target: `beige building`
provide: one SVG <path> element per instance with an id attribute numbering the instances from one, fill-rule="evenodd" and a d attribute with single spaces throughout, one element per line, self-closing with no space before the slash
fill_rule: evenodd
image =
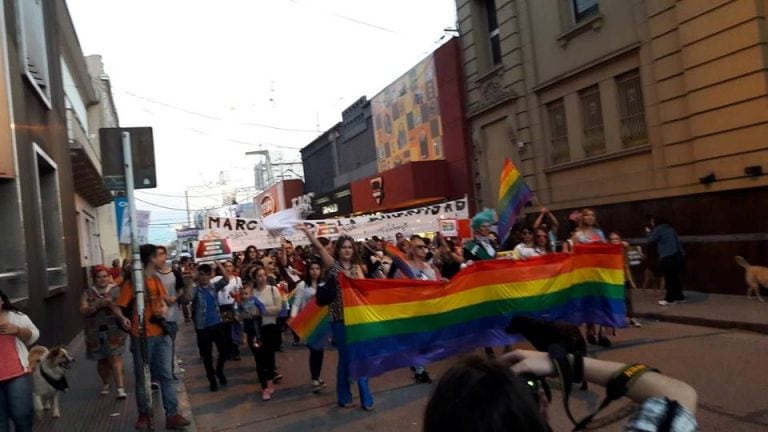
<path id="1" fill-rule="evenodd" d="M 467 88 L 468 120 L 473 139 L 475 182 L 480 206 L 495 207 L 499 173 L 505 156 L 513 158 L 541 204 L 557 211 L 561 221 L 573 208 L 595 207 L 604 230 L 618 230 L 628 237 L 641 237 L 644 214 L 666 215 L 678 229 L 689 256 L 689 267 L 722 268 L 717 276 L 689 273 L 688 287 L 707 291 L 742 292 L 740 269 L 732 264 L 734 254 L 742 255 L 753 261 L 768 262 L 768 179 L 762 172 L 768 170 L 768 95 L 765 17 L 768 4 L 760 0 L 456 0 Z"/>

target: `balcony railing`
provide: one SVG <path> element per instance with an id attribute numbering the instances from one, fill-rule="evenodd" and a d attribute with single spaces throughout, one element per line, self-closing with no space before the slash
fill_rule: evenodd
<path id="1" fill-rule="evenodd" d="M 68 138 L 71 147 L 82 148 L 91 160 L 93 164 L 101 174 L 101 166 L 100 149 L 95 146 L 77 115 L 73 109 L 66 109 L 66 120 L 67 124 Z"/>

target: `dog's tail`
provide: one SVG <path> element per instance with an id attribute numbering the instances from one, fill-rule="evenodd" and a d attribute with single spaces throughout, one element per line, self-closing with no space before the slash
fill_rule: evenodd
<path id="1" fill-rule="evenodd" d="M 48 352 L 48 349 L 42 346 L 38 345 L 29 350 L 28 358 L 29 366 L 29 370 L 33 371 L 40 362 L 44 359 Z"/>
<path id="2" fill-rule="evenodd" d="M 740 256 L 735 256 L 735 260 L 738 265 L 746 269 L 752 266 L 742 257 Z"/>

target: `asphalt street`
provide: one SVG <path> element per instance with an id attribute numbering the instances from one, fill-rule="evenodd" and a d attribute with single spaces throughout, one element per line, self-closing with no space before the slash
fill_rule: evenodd
<path id="1" fill-rule="evenodd" d="M 244 355 L 241 362 L 228 362 L 226 373 L 231 384 L 221 392 L 210 393 L 197 353 L 192 328 L 186 325 L 180 334 L 179 354 L 186 360 L 184 380 L 198 431 L 365 431 L 417 432 L 421 430 L 421 416 L 432 386 L 414 383 L 409 370 L 394 371 L 370 380 L 377 406 L 374 412 L 337 408 L 334 395 L 336 351 L 327 351 L 323 375 L 329 386 L 318 395 L 310 391 L 307 349 L 286 343 L 285 353 L 278 353 L 278 367 L 285 377 L 271 401 L 261 402 L 252 357 Z M 649 321 L 644 321 L 644 327 L 619 330 L 610 349 L 593 349 L 592 356 L 616 361 L 646 363 L 693 385 L 699 393 L 699 408 L 697 415 L 701 431 L 768 431 L 768 375 L 766 371 L 768 355 L 768 336 L 754 333 Z M 591 386 L 588 392 L 576 391 L 572 401 L 572 410 L 577 417 L 584 415 L 597 406 L 605 393 L 596 386 Z M 556 431 L 570 430 L 570 424 L 565 415 L 559 392 L 555 389 L 551 411 L 551 424 Z M 429 366 L 429 370 L 436 379 L 457 359 L 453 358 Z M 620 431 L 620 423 L 602 430 Z M 617 408 L 627 401 L 615 402 Z"/>

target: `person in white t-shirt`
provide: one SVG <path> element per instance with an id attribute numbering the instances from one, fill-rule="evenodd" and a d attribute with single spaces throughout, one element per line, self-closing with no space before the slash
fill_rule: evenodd
<path id="1" fill-rule="evenodd" d="M 241 361 L 239 349 L 239 344 L 234 341 L 233 334 L 241 334 L 241 328 L 239 323 L 236 318 L 235 309 L 235 292 L 237 292 L 243 287 L 242 280 L 239 276 L 233 276 L 228 283 L 218 294 L 219 309 L 223 322 L 227 328 L 226 332 L 230 337 L 230 348 L 227 357 L 228 360 Z M 230 259 L 222 264 L 229 274 L 234 274 L 234 265 Z M 223 276 L 217 276 L 211 280 L 211 283 L 215 283 L 220 280 Z"/>
<path id="2" fill-rule="evenodd" d="M 546 251 L 541 251 L 536 245 L 534 241 L 533 231 L 529 227 L 525 227 L 521 230 L 522 242 L 517 245 L 513 250 L 513 259 L 520 259 L 524 260 L 530 258 L 542 255 L 546 253 Z"/>

